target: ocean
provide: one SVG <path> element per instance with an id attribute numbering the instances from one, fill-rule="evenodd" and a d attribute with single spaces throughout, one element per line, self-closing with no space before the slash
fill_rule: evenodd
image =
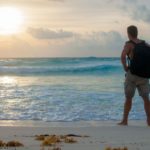
<path id="1" fill-rule="evenodd" d="M 85 58 L 29 58 L 7 59 L 0 59 L 0 120 L 37 120 L 51 122 L 64 121 L 62 122 L 83 121 L 119 120 L 122 118 L 124 99 L 124 94 L 123 87 L 125 74 L 121 66 L 120 58 L 107 58 L 87 57 Z M 136 95 L 133 101 L 133 106 L 129 118 L 133 120 L 142 120 L 146 118 L 143 106 L 143 102 L 136 92 Z"/>

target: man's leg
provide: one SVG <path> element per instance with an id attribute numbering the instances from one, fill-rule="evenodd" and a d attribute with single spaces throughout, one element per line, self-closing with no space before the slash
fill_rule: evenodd
<path id="1" fill-rule="evenodd" d="M 126 98 L 124 105 L 124 109 L 123 118 L 121 122 L 117 124 L 120 125 L 128 125 L 128 116 L 132 106 L 132 98 Z"/>
<path id="2" fill-rule="evenodd" d="M 139 95 L 141 96 L 144 102 L 144 107 L 147 118 L 147 123 L 149 127 L 150 125 L 150 108 L 149 93 L 150 90 L 149 85 L 149 80 L 147 79 L 143 79 L 143 81 L 142 79 L 140 83 L 142 84 L 139 84 L 137 88 L 138 88 Z"/>
<path id="3" fill-rule="evenodd" d="M 150 125 L 150 105 L 149 98 L 147 97 L 142 97 L 144 102 L 144 107 L 147 118 L 147 123 L 149 127 Z"/>
<path id="4" fill-rule="evenodd" d="M 132 99 L 134 96 L 136 88 L 135 81 L 134 83 L 135 78 L 134 75 L 131 74 L 129 70 L 126 75 L 124 86 L 124 91 L 126 99 L 125 100 L 124 107 L 123 118 L 121 122 L 117 124 L 122 125 L 128 125 L 128 119 L 129 113 L 131 109 L 132 105 Z"/>

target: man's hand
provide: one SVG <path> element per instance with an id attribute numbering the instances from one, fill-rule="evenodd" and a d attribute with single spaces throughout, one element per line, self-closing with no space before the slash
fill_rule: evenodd
<path id="1" fill-rule="evenodd" d="M 124 67 L 124 71 L 127 72 L 129 70 L 128 66 L 125 65 Z"/>

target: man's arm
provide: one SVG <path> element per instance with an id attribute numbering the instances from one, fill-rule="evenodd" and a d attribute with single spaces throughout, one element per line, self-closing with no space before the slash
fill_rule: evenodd
<path id="1" fill-rule="evenodd" d="M 128 70 L 128 66 L 126 60 L 126 56 L 128 56 L 130 52 L 131 48 L 132 45 L 130 43 L 126 43 L 123 50 L 122 49 L 121 60 L 122 64 L 125 71 L 126 73 Z"/>

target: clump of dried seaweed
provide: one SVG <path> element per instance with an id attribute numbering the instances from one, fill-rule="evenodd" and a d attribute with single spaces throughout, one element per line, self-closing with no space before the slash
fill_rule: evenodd
<path id="1" fill-rule="evenodd" d="M 6 145 L 5 142 L 4 143 L 1 139 L 0 142 L 0 147 L 4 147 Z"/>
<path id="2" fill-rule="evenodd" d="M 76 143 L 77 142 L 74 138 L 70 137 L 66 137 L 64 140 L 65 143 Z"/>
<path id="3" fill-rule="evenodd" d="M 5 147 L 23 147 L 24 146 L 21 142 L 17 141 L 13 141 L 5 142 L 1 140 L 0 141 L 0 148 Z"/>
<path id="4" fill-rule="evenodd" d="M 49 145 L 53 145 L 57 143 L 60 143 L 61 142 L 61 138 L 58 136 L 54 135 L 50 135 L 50 136 L 45 137 L 42 143 L 42 145 L 48 146 Z"/>
<path id="5" fill-rule="evenodd" d="M 41 146 L 43 147 L 44 146 L 53 146 L 53 149 L 51 150 L 61 150 L 61 149 L 60 147 L 56 147 L 57 144 L 60 143 L 68 143 L 72 144 L 73 143 L 77 143 L 77 138 L 79 137 L 81 138 L 86 137 L 90 137 L 86 135 L 67 134 L 68 135 L 49 135 L 45 134 L 47 135 L 37 135 L 35 136 L 35 140 L 43 141 L 42 142 Z"/>
<path id="6" fill-rule="evenodd" d="M 38 140 L 42 141 L 42 145 L 44 146 L 48 146 L 53 145 L 57 143 L 63 142 L 66 143 L 75 143 L 78 141 L 74 139 L 74 138 L 67 135 L 51 135 L 47 136 L 43 135 L 39 135 L 38 137 L 37 135 L 35 139 Z"/>
<path id="7" fill-rule="evenodd" d="M 23 147 L 24 145 L 18 141 L 10 141 L 6 143 L 6 147 Z"/>

